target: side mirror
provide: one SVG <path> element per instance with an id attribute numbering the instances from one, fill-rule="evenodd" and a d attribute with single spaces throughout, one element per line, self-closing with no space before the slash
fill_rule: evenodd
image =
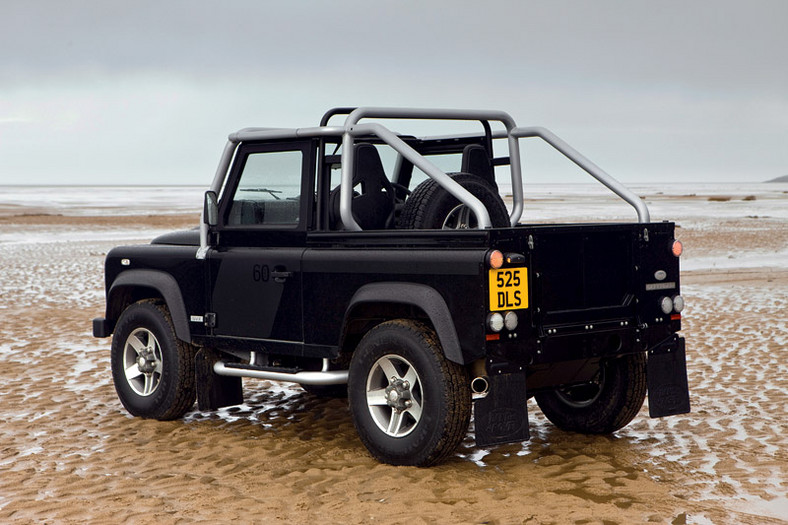
<path id="1" fill-rule="evenodd" d="M 219 221 L 218 204 L 218 197 L 215 191 L 206 191 L 204 201 L 203 222 L 209 226 L 217 226 Z"/>

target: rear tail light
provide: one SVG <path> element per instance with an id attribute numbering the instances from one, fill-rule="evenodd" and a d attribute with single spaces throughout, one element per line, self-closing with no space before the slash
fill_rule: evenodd
<path id="1" fill-rule="evenodd" d="M 685 305 L 683 297 L 679 295 L 677 295 L 672 298 L 673 304 L 673 308 L 676 313 L 679 313 L 683 311 Z"/>
<path id="2" fill-rule="evenodd" d="M 493 250 L 487 253 L 487 262 L 490 268 L 494 269 L 498 269 L 502 267 L 504 260 L 504 256 L 502 252 L 498 250 Z"/>
<path id="3" fill-rule="evenodd" d="M 500 313 L 496 312 L 488 315 L 487 320 L 487 325 L 490 330 L 494 332 L 499 332 L 503 329 L 504 325 L 504 317 Z"/>
<path id="4" fill-rule="evenodd" d="M 517 328 L 519 321 L 518 317 L 516 313 L 512 311 L 508 311 L 504 316 L 504 325 L 508 331 L 513 331 Z"/>
<path id="5" fill-rule="evenodd" d="M 672 297 L 672 298 L 664 296 L 660 298 L 660 307 L 663 313 L 667 315 L 673 312 L 677 313 L 677 314 L 682 312 L 685 305 L 683 297 L 679 295 Z"/>
<path id="6" fill-rule="evenodd" d="M 668 297 L 663 296 L 660 300 L 660 307 L 664 314 L 670 314 L 673 310 L 674 305 L 672 299 Z"/>
<path id="7" fill-rule="evenodd" d="M 676 240 L 674 239 L 671 245 L 671 250 L 672 254 L 676 257 L 680 257 L 682 255 L 683 251 L 683 245 L 680 240 Z"/>

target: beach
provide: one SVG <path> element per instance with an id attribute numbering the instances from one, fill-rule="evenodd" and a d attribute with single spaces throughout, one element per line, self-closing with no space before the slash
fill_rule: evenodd
<path id="1" fill-rule="evenodd" d="M 381 465 L 369 456 L 355 432 L 345 400 L 316 398 L 295 385 L 244 379 L 245 404 L 212 412 L 190 411 L 183 419 L 166 422 L 133 418 L 122 407 L 113 388 L 109 363 L 110 340 L 92 338 L 91 319 L 104 315 L 103 258 L 114 245 L 148 242 L 158 234 L 199 224 L 199 190 L 190 190 L 188 204 L 174 206 L 179 190 L 165 190 L 161 200 L 131 199 L 123 204 L 103 205 L 114 193 L 108 188 L 98 197 L 69 200 L 53 189 L 46 198 L 10 189 L 0 195 L 0 296 L 0 517 L 1 523 L 221 523 L 588 523 L 724 523 L 757 524 L 788 523 L 788 184 L 756 184 L 634 189 L 646 198 L 654 220 L 674 220 L 684 247 L 681 290 L 687 305 L 683 317 L 692 412 L 662 419 L 649 419 L 647 403 L 630 425 L 610 436 L 589 436 L 559 431 L 529 402 L 531 441 L 489 448 L 476 448 L 470 432 L 454 457 L 431 469 Z M 589 219 L 608 203 L 594 191 L 565 194 L 558 188 L 545 188 L 525 206 L 535 221 L 559 220 L 557 209 L 573 210 L 567 220 Z M 632 210 L 615 204 L 609 220 L 635 220 Z"/>

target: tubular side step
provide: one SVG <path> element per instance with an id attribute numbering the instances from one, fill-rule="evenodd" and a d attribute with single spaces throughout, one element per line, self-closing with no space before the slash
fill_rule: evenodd
<path id="1" fill-rule="evenodd" d="M 279 367 L 255 365 L 244 363 L 238 363 L 232 362 L 230 363 L 224 363 L 225 368 L 232 369 L 236 369 L 249 371 L 272 372 L 291 374 L 295 374 L 304 370 L 300 368 Z"/>
<path id="2" fill-rule="evenodd" d="M 247 377 L 261 379 L 290 382 L 311 385 L 331 385 L 346 384 L 348 380 L 348 370 L 324 371 L 300 371 L 294 372 L 290 371 L 284 372 L 280 371 L 267 370 L 260 367 L 252 367 L 248 365 L 230 364 L 219 361 L 214 364 L 213 369 L 214 373 L 221 376 L 240 377 Z"/>

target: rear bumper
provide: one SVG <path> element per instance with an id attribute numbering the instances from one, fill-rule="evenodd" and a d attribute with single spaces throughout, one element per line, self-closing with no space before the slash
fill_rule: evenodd
<path id="1" fill-rule="evenodd" d="M 113 332 L 114 328 L 114 323 L 110 320 L 103 318 L 96 318 L 92 320 L 93 326 L 93 336 L 99 338 L 105 338 L 111 336 Z"/>

